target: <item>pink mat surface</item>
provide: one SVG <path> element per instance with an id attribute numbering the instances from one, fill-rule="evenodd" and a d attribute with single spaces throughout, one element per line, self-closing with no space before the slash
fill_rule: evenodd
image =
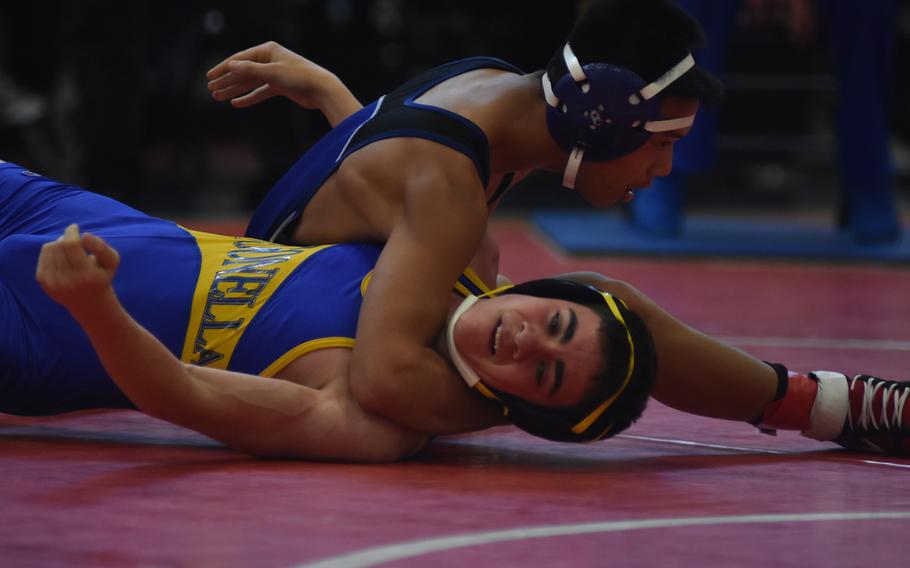
<path id="1" fill-rule="evenodd" d="M 547 443 L 507 427 L 437 440 L 415 461 L 375 466 L 259 460 L 222 448 L 203 437 L 134 412 L 102 411 L 47 418 L 0 417 L 0 565 L 9 566 L 515 566 L 905 566 L 910 549 L 910 460 L 846 452 L 793 435 L 763 436 L 747 425 L 688 416 L 652 402 L 642 420 L 621 436 L 601 444 L 581 446 Z M 782 361 L 799 370 L 826 368 L 907 380 L 910 349 L 910 269 L 864 265 L 817 265 L 563 257 L 519 222 L 500 222 L 495 230 L 502 245 L 503 272 L 518 280 L 574 270 L 592 270 L 630 281 L 688 323 L 708 333 L 725 337 L 761 358 Z"/>

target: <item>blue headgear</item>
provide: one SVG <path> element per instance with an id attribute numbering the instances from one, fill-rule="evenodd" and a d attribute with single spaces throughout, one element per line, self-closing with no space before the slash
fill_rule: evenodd
<path id="1" fill-rule="evenodd" d="M 660 112 L 660 102 L 656 95 L 696 65 L 691 53 L 665 73 L 649 84 L 633 71 L 618 66 L 601 63 L 580 64 L 568 43 L 563 48 L 563 56 L 569 72 L 552 86 L 546 71 L 541 78 L 547 104 L 547 123 L 550 134 L 561 148 L 570 152 L 563 179 L 563 185 L 572 189 L 582 158 L 594 161 L 605 161 L 630 153 L 643 145 L 653 133 L 686 128 L 692 125 L 695 115 L 673 119 L 663 119 Z"/>
<path id="2" fill-rule="evenodd" d="M 503 286 L 480 296 L 469 295 L 451 316 L 447 328 L 447 342 L 452 362 L 467 384 L 485 397 L 498 402 L 502 407 L 504 415 L 514 425 L 536 436 L 555 441 L 574 442 L 585 442 L 603 439 L 617 434 L 625 425 L 616 428 L 613 414 L 609 409 L 621 405 L 636 368 L 636 348 L 623 313 L 627 309 L 622 300 L 592 286 L 558 279 L 543 279 L 522 284 Z M 594 303 L 605 302 L 610 312 L 624 328 L 629 350 L 628 360 L 618 363 L 624 365 L 624 378 L 615 390 L 598 400 L 590 400 L 578 407 L 568 408 L 548 408 L 535 405 L 485 384 L 460 355 L 454 341 L 454 328 L 460 317 L 482 297 L 512 293 L 544 297 L 559 297 L 580 303 Z"/>

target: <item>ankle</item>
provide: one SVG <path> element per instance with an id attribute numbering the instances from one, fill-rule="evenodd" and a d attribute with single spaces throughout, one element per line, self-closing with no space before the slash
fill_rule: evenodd
<path id="1" fill-rule="evenodd" d="M 766 407 L 758 424 L 759 429 L 772 431 L 781 430 L 795 430 L 802 431 L 808 429 L 811 425 L 812 409 L 818 394 L 818 386 L 817 382 L 804 375 L 790 372 L 783 396 L 772 402 Z"/>
<path id="2" fill-rule="evenodd" d="M 846 377 L 839 373 L 819 371 L 806 375 L 789 372 L 787 389 L 782 398 L 767 406 L 758 427 L 763 430 L 799 430 L 804 436 L 825 441 L 834 439 L 841 433 L 848 413 L 849 401 Z"/>

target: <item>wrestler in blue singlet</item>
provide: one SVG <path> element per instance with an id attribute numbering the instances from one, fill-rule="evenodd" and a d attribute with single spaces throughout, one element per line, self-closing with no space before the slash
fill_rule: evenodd
<path id="1" fill-rule="evenodd" d="M 106 374 L 85 334 L 69 313 L 41 290 L 34 277 L 41 245 L 60 236 L 69 223 L 79 223 L 81 230 L 99 235 L 119 252 L 121 260 L 113 284 L 121 303 L 136 321 L 158 338 L 173 354 L 185 362 L 271 377 L 294 359 L 310 351 L 332 347 L 353 347 L 362 296 L 381 248 L 377 245 L 357 244 L 305 247 L 283 246 L 244 237 L 230 237 L 187 230 L 169 221 L 152 217 L 106 197 L 48 179 L 13 164 L 0 162 L 0 413 L 43 415 L 90 408 L 134 407 Z M 456 290 L 463 294 L 487 291 L 479 279 L 469 269 Z"/>
<path id="2" fill-rule="evenodd" d="M 286 242 L 286 232 L 299 217 L 312 197 L 348 156 L 371 143 L 388 138 L 401 137 L 413 137 L 431 140 L 459 151 L 472 160 L 484 187 L 489 184 L 489 145 L 486 136 L 478 126 L 464 117 L 444 109 L 414 102 L 416 98 L 447 79 L 478 69 L 498 69 L 523 74 L 521 70 L 502 60 L 486 57 L 474 57 L 453 62 L 430 70 L 406 83 L 391 93 L 369 104 L 343 121 L 313 146 L 300 159 L 272 188 L 256 210 L 247 228 L 246 236 L 278 242 Z M 510 174 L 505 176 L 487 203 L 491 206 L 496 203 L 513 182 L 514 176 Z"/>
<path id="3" fill-rule="evenodd" d="M 113 284 L 121 302 L 128 312 L 182 361 L 268 376 L 274 375 L 294 358 L 314 349 L 353 345 L 365 277 L 373 267 L 380 249 L 373 245 L 287 247 L 243 237 L 228 237 L 190 231 L 168 221 L 151 217 L 111 199 L 44 178 L 10 163 L 0 163 L 0 412 L 31 415 L 56 413 L 87 408 L 133 407 L 106 374 L 82 330 L 65 309 L 45 295 L 34 278 L 41 245 L 61 235 L 67 225 L 76 221 L 82 230 L 98 234 L 119 252 L 122 259 Z"/>

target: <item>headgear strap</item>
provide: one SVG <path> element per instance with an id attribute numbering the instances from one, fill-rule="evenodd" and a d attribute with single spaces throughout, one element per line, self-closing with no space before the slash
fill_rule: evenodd
<path id="1" fill-rule="evenodd" d="M 454 341 L 454 329 L 457 322 L 464 313 L 469 309 L 481 298 L 489 296 L 493 296 L 507 289 L 512 287 L 512 285 L 505 285 L 489 291 L 479 296 L 468 294 L 452 314 L 448 323 L 446 336 L 448 349 L 453 364 L 456 368 L 469 387 L 473 388 L 477 385 L 481 384 L 481 379 L 477 374 L 464 360 L 458 351 Z M 485 387 L 483 391 L 489 392 Z"/>
<path id="2" fill-rule="evenodd" d="M 480 383 L 481 379 L 477 374 L 464 360 L 458 351 L 454 341 L 454 329 L 457 322 L 463 314 L 479 300 L 479 296 L 469 295 L 465 298 L 452 314 L 447 325 L 447 344 L 449 353 L 453 364 L 467 384 L 471 388 Z"/>
<path id="3" fill-rule="evenodd" d="M 611 312 L 614 316 L 622 325 L 625 330 L 630 352 L 627 372 L 625 377 L 619 388 L 615 393 L 601 403 L 596 409 L 570 429 L 576 434 L 580 434 L 586 431 L 615 401 L 624 391 L 630 382 L 633 373 L 635 361 L 634 343 L 627 325 L 619 309 L 615 298 L 611 295 L 605 292 L 601 292 Z M 605 431 L 600 434 L 599 438 L 602 438 L 612 428 L 611 424 Z"/>
<path id="4" fill-rule="evenodd" d="M 567 68 L 574 80 L 578 83 L 587 83 L 587 77 L 584 72 L 580 63 L 568 43 L 564 46 L 563 55 Z M 590 88 L 590 86 L 583 84 L 581 89 L 585 92 L 588 91 L 584 87 Z"/>

